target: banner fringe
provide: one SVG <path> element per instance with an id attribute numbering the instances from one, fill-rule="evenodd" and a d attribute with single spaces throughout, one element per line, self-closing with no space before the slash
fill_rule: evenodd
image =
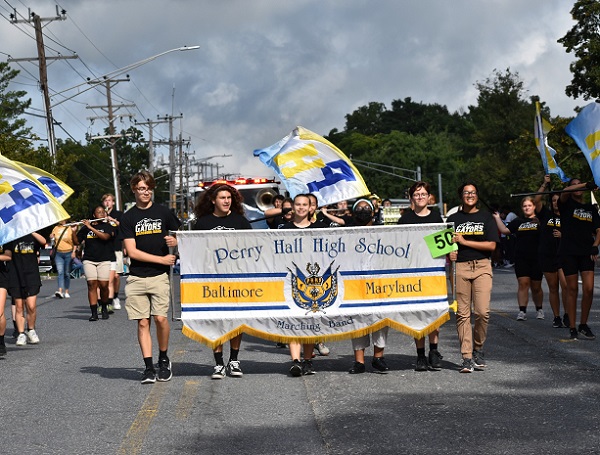
<path id="1" fill-rule="evenodd" d="M 423 338 L 438 329 L 451 318 L 448 311 L 441 316 L 422 330 L 415 330 L 403 324 L 387 318 L 379 321 L 369 326 L 362 329 L 344 333 L 305 337 L 293 337 L 278 335 L 255 329 L 244 324 L 214 340 L 209 339 L 192 330 L 184 324 L 182 329 L 182 333 L 189 338 L 205 345 L 213 349 L 222 344 L 243 333 L 268 341 L 283 343 L 298 342 L 302 344 L 311 344 L 321 342 L 329 342 L 346 340 L 361 337 L 374 332 L 386 326 L 417 339 Z"/>

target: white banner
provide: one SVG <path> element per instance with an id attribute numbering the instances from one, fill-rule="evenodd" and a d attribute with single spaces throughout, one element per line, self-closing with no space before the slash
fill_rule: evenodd
<path id="1" fill-rule="evenodd" d="M 302 230 L 188 231 L 177 232 L 181 262 L 181 306 L 184 335 L 214 347 L 243 332 L 268 340 L 284 342 L 295 340 L 304 342 L 329 341 L 352 338 L 389 326 L 415 337 L 425 336 L 449 319 L 445 258 L 433 259 L 423 237 L 446 228 L 445 224 Z"/>

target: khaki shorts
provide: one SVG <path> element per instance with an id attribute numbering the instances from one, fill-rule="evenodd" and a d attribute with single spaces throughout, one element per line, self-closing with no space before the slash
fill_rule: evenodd
<path id="1" fill-rule="evenodd" d="M 83 260 L 83 270 L 87 281 L 109 281 L 110 273 L 110 261 L 94 262 L 95 261 Z"/>
<path id="2" fill-rule="evenodd" d="M 116 260 L 115 262 L 111 262 L 111 271 L 116 271 L 114 272 L 121 275 L 124 273 L 123 258 L 123 252 L 121 251 L 115 251 Z"/>
<path id="3" fill-rule="evenodd" d="M 170 303 L 170 286 L 168 274 L 165 273 L 158 276 L 150 277 L 146 277 L 128 276 L 125 287 L 126 303 L 125 307 L 128 315 L 128 320 L 136 320 L 150 318 L 150 316 L 160 316 L 167 317 Z"/>

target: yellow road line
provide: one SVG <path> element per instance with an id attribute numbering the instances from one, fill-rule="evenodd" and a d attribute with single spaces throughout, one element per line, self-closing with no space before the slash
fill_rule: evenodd
<path id="1" fill-rule="evenodd" d="M 184 385 L 182 392 L 175 411 L 176 419 L 180 421 L 187 419 L 190 414 L 192 408 L 196 397 L 198 395 L 200 382 L 199 380 L 187 380 Z"/>

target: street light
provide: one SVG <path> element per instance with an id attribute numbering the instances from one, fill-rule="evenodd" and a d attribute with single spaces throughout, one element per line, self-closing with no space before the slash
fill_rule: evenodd
<path id="1" fill-rule="evenodd" d="M 106 74 L 94 80 L 89 79 L 85 82 L 57 93 L 55 96 L 83 86 L 88 85 L 89 87 L 84 90 L 79 91 L 75 94 L 60 101 L 51 106 L 53 108 L 95 87 L 100 84 L 106 83 L 106 81 L 128 72 L 171 52 L 180 51 L 195 50 L 200 48 L 200 46 L 184 46 L 176 48 L 160 53 Z M 115 201 L 117 210 L 122 210 L 121 195 L 121 189 L 118 172 L 116 151 L 113 144 L 111 151 L 111 166 L 113 170 L 113 182 L 115 194 Z"/>
<path id="2" fill-rule="evenodd" d="M 93 80 L 88 78 L 85 82 L 79 84 L 61 91 L 54 94 L 52 98 L 83 86 L 89 86 L 86 89 L 79 91 L 75 94 L 68 97 L 50 106 L 53 108 L 89 90 L 93 89 L 96 85 L 105 83 L 105 80 L 119 76 L 150 62 L 162 56 L 173 52 L 180 51 L 196 50 L 200 48 L 200 46 L 184 46 L 182 47 L 176 48 L 160 53 L 124 67 L 108 73 Z"/>

